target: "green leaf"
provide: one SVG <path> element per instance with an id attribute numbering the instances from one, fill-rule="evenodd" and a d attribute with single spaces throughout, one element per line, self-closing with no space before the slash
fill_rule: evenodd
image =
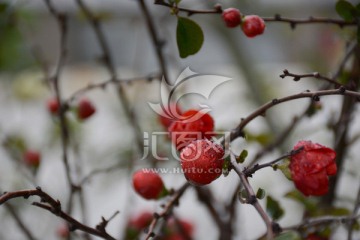
<path id="1" fill-rule="evenodd" d="M 181 1 L 182 0 L 168 0 L 168 3 L 172 5 L 174 4 L 178 5 Z"/>
<path id="2" fill-rule="evenodd" d="M 335 7 L 338 14 L 346 21 L 351 21 L 354 19 L 354 15 L 355 17 L 357 11 L 355 7 L 349 2 L 344 0 L 341 0 L 337 2 Z"/>
<path id="3" fill-rule="evenodd" d="M 259 188 L 256 194 L 256 198 L 261 199 L 263 199 L 264 198 L 266 193 L 264 189 L 260 188 Z"/>
<path id="4" fill-rule="evenodd" d="M 252 142 L 256 142 L 264 146 L 270 143 L 273 139 L 273 137 L 271 133 L 264 132 L 264 133 L 257 134 L 253 134 L 249 132 L 247 132 L 245 133 L 246 137 L 245 137 L 247 141 Z"/>
<path id="5" fill-rule="evenodd" d="M 204 37 L 203 32 L 200 26 L 195 22 L 190 19 L 182 17 L 178 17 L 177 29 L 176 32 L 177 42 L 179 53 L 181 58 L 185 58 L 191 55 L 193 55 L 197 53 L 201 48 L 204 40 Z"/>
<path id="6" fill-rule="evenodd" d="M 272 220 L 277 220 L 281 218 L 283 216 L 284 212 L 283 208 L 280 205 L 278 201 L 274 199 L 270 196 L 267 196 L 266 209 L 267 213 L 274 219 Z"/>
<path id="7" fill-rule="evenodd" d="M 279 235 L 274 239 L 276 240 L 300 240 L 302 239 L 297 232 L 291 231 L 287 232 L 286 232 Z"/>
<path id="8" fill-rule="evenodd" d="M 224 161 L 222 168 L 223 171 L 222 172 L 224 176 L 224 177 L 228 176 L 231 169 L 231 165 L 230 158 L 229 156 L 225 158 Z"/>
<path id="9" fill-rule="evenodd" d="M 243 163 L 248 155 L 248 151 L 244 149 L 236 159 L 237 163 Z"/>
<path id="10" fill-rule="evenodd" d="M 302 204 L 308 212 L 312 212 L 316 211 L 317 207 L 317 201 L 314 199 L 305 197 L 305 196 L 298 191 L 296 190 L 294 190 L 289 192 L 284 196 L 290 199 L 294 200 Z"/>
<path id="11" fill-rule="evenodd" d="M 275 169 L 274 165 L 273 167 L 275 170 L 278 169 L 280 169 L 286 178 L 288 178 L 291 182 L 292 180 L 291 173 L 289 168 L 290 162 L 290 160 L 289 159 L 285 159 L 281 164 L 276 164 L 276 169 Z"/>
<path id="12" fill-rule="evenodd" d="M 169 195 L 170 193 L 170 191 L 164 186 L 161 193 L 159 195 L 157 199 L 160 199 L 165 197 Z"/>

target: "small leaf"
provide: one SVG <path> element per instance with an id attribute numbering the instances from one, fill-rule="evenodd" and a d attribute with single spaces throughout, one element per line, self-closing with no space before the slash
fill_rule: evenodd
<path id="1" fill-rule="evenodd" d="M 297 232 L 291 231 L 287 232 L 286 232 L 279 235 L 274 239 L 276 240 L 300 240 L 302 239 Z"/>
<path id="2" fill-rule="evenodd" d="M 268 144 L 272 141 L 273 137 L 271 133 L 266 132 L 258 134 L 253 134 L 249 132 L 246 132 L 246 137 L 245 137 L 247 141 L 252 142 L 256 142 L 264 146 Z"/>
<path id="3" fill-rule="evenodd" d="M 248 151 L 244 149 L 236 159 L 237 163 L 243 163 L 248 155 Z"/>
<path id="4" fill-rule="evenodd" d="M 200 26 L 195 22 L 188 18 L 180 17 L 178 17 L 177 29 L 176 32 L 177 42 L 179 53 L 181 58 L 185 58 L 191 55 L 193 55 L 197 53 L 201 48 L 204 40 L 204 37 L 203 32 Z"/>
<path id="5" fill-rule="evenodd" d="M 351 21 L 353 20 L 355 15 L 356 15 L 357 10 L 356 9 L 352 4 L 347 1 L 343 0 L 341 0 L 337 2 L 335 7 L 338 14 L 346 21 Z"/>
<path id="6" fill-rule="evenodd" d="M 286 178 L 290 180 L 291 182 L 292 180 L 291 173 L 289 168 L 290 162 L 290 160 L 289 159 L 285 159 L 281 164 L 276 164 L 276 169 L 280 169 Z"/>
<path id="7" fill-rule="evenodd" d="M 264 189 L 260 188 L 259 188 L 256 194 L 256 198 L 261 199 L 263 199 L 265 197 L 266 193 Z"/>
<path id="8" fill-rule="evenodd" d="M 165 197 L 169 195 L 170 193 L 170 191 L 164 186 L 161 193 L 160 194 L 157 199 L 160 199 Z"/>
<path id="9" fill-rule="evenodd" d="M 271 196 L 267 196 L 266 209 L 267 213 L 275 220 L 277 220 L 281 218 L 283 216 L 284 212 L 284 211 L 277 200 L 273 199 Z"/>
<path id="10" fill-rule="evenodd" d="M 224 177 L 228 176 L 231 169 L 230 167 L 231 167 L 230 157 L 229 156 L 225 158 L 224 161 L 222 168 L 223 171 L 222 172 L 224 176 Z"/>

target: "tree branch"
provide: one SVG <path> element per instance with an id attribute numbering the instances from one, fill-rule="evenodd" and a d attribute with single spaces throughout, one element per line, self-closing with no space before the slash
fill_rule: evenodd
<path id="1" fill-rule="evenodd" d="M 33 202 L 33 205 L 41 208 L 46 210 L 59 217 L 67 221 L 71 226 L 71 230 L 75 230 L 77 229 L 84 232 L 100 237 L 107 240 L 115 240 L 115 238 L 111 236 L 105 231 L 105 227 L 107 223 L 107 221 L 105 225 L 100 223 L 100 226 L 104 226 L 104 228 L 98 227 L 100 228 L 92 228 L 81 223 L 63 211 L 59 200 L 56 200 L 46 193 L 42 191 L 40 187 L 35 188 L 37 189 L 31 190 L 23 190 L 12 192 L 6 192 L 0 196 L 0 205 L 1 205 L 12 199 L 22 197 L 26 199 L 32 196 L 37 196 L 41 198 L 41 202 Z M 105 219 L 103 217 L 102 221 L 103 223 Z"/>
<path id="2" fill-rule="evenodd" d="M 182 196 L 185 191 L 190 185 L 187 181 L 186 183 L 175 192 L 171 199 L 172 200 L 169 200 L 160 213 L 155 213 L 152 221 L 149 226 L 149 228 L 145 237 L 146 240 L 147 240 L 156 236 L 156 235 L 154 232 L 154 230 L 159 220 L 159 219 L 164 218 L 168 215 L 170 214 L 174 207 L 178 205 L 180 197 Z"/>

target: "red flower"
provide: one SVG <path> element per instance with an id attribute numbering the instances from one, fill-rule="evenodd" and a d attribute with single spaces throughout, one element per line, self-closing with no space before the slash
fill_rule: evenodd
<path id="1" fill-rule="evenodd" d="M 241 14 L 239 10 L 235 8 L 227 8 L 229 9 L 225 9 L 222 14 L 222 17 L 227 27 L 232 28 L 237 27 L 241 22 Z"/>
<path id="2" fill-rule="evenodd" d="M 335 162 L 336 152 L 331 149 L 316 143 L 312 143 L 311 141 L 300 141 L 294 146 L 294 150 L 304 147 L 305 148 L 296 154 L 291 156 L 291 162 L 289 167 L 291 172 L 291 175 L 297 189 L 301 191 L 304 195 L 309 196 L 309 195 L 318 196 L 325 195 L 328 191 L 329 183 L 328 176 L 335 175 L 337 171 L 337 167 Z"/>
<path id="3" fill-rule="evenodd" d="M 156 173 L 155 172 L 151 172 L 151 169 L 144 169 L 136 171 L 133 175 L 133 185 L 136 192 L 141 196 L 146 199 L 158 199 L 161 195 L 164 189 L 164 185 L 162 180 L 160 176 Z"/>
<path id="4" fill-rule="evenodd" d="M 57 114 L 60 107 L 60 105 L 56 98 L 51 98 L 53 99 L 49 99 L 47 102 L 47 107 L 48 111 L 52 114 Z"/>
<path id="5" fill-rule="evenodd" d="M 181 162 L 181 166 L 185 177 L 188 181 L 194 185 L 200 186 L 208 184 L 217 179 L 222 173 L 222 167 L 224 163 L 224 150 L 222 146 L 205 139 L 206 140 L 200 140 L 194 141 L 182 150 L 180 156 Z"/>
<path id="6" fill-rule="evenodd" d="M 256 15 L 247 15 L 249 16 L 245 16 L 243 20 L 242 29 L 244 33 L 247 37 L 252 38 L 263 33 L 265 29 L 265 23 L 263 19 Z"/>
<path id="7" fill-rule="evenodd" d="M 127 227 L 139 231 L 143 229 L 148 226 L 151 222 L 153 218 L 153 214 L 149 212 L 143 212 L 138 215 L 130 218 L 129 223 L 128 221 Z"/>
<path id="8" fill-rule="evenodd" d="M 24 161 L 26 165 L 31 166 L 36 168 L 40 165 L 41 157 L 40 153 L 38 151 L 32 150 L 27 150 L 24 154 Z"/>
<path id="9" fill-rule="evenodd" d="M 171 139 L 175 146 L 178 151 L 179 151 L 185 147 L 191 142 L 195 140 L 203 139 L 205 138 L 210 139 L 213 135 L 212 131 L 214 130 L 214 120 L 209 114 L 205 113 L 201 113 L 200 111 L 191 109 L 187 111 L 181 115 L 181 119 L 172 123 L 168 129 L 171 135 Z"/>
<path id="10" fill-rule="evenodd" d="M 84 120 L 88 118 L 93 115 L 96 111 L 96 109 L 95 107 L 89 99 L 85 98 L 84 98 L 80 100 L 78 104 L 77 114 L 79 119 Z"/>
<path id="11" fill-rule="evenodd" d="M 172 123 L 175 119 L 170 117 L 173 117 L 173 114 L 181 114 L 182 112 L 180 106 L 175 103 L 170 103 L 167 107 L 166 105 L 166 110 L 170 112 L 166 113 L 161 114 L 163 115 L 159 115 L 159 120 L 162 125 L 167 129 Z M 169 115 L 171 116 L 168 116 Z"/>

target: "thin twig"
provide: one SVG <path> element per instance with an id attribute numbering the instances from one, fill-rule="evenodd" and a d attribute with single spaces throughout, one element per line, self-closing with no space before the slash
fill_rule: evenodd
<path id="1" fill-rule="evenodd" d="M 345 224 L 357 219 L 360 217 L 360 215 L 355 215 L 357 216 L 348 215 L 350 216 L 344 216 L 340 217 L 334 216 L 326 216 L 309 219 L 305 219 L 304 221 L 299 224 L 287 227 L 283 227 L 282 231 L 289 231 L 293 230 L 302 232 L 305 229 L 309 229 L 307 228 L 312 227 L 324 225 L 328 225 L 334 223 L 336 223 Z"/>
<path id="2" fill-rule="evenodd" d="M 57 12 L 50 0 L 44 0 L 47 7 L 49 11 L 53 16 L 56 19 L 60 33 L 60 52 L 59 57 L 54 76 L 51 78 L 54 88 L 56 96 L 57 102 L 60 104 L 59 113 L 58 113 L 60 121 L 62 153 L 62 158 L 65 168 L 65 172 L 67 180 L 71 190 L 69 197 L 68 205 L 67 209 L 71 214 L 72 207 L 73 191 L 75 185 L 73 182 L 71 175 L 71 171 L 68 156 L 69 133 L 69 129 L 67 123 L 65 114 L 67 109 L 67 105 L 62 102 L 62 97 L 61 90 L 59 84 L 60 75 L 64 67 L 67 53 L 66 43 L 67 39 L 68 30 L 67 21 L 67 17 L 62 13 Z"/>
<path id="3" fill-rule="evenodd" d="M 337 25 L 340 27 L 353 26 L 357 25 L 356 21 L 350 21 L 350 22 L 339 19 L 326 18 L 314 17 L 311 16 L 305 19 L 297 19 L 285 18 L 278 14 L 273 17 L 263 17 L 264 22 L 275 22 L 288 23 L 293 29 L 299 24 L 314 24 L 318 23 L 323 24 L 332 24 Z M 185 12 L 189 16 L 196 14 L 221 14 L 223 10 L 220 5 L 214 5 L 214 9 L 202 10 L 191 9 L 187 8 L 179 7 L 175 4 L 170 4 L 162 0 L 155 0 L 155 4 L 164 6 L 173 9 L 174 12 Z"/>
<path id="4" fill-rule="evenodd" d="M 80 181 L 79 185 L 81 186 L 87 182 L 90 181 L 91 178 L 97 175 L 102 174 L 108 173 L 117 170 L 119 170 L 122 165 L 123 167 L 123 164 L 119 163 L 112 165 L 108 167 L 96 169 L 93 170 L 89 173 Z"/>
<path id="5" fill-rule="evenodd" d="M 84 2 L 83 0 L 76 0 L 79 7 L 83 12 L 86 18 L 91 25 L 94 31 L 99 44 L 103 54 L 103 59 L 104 63 L 110 74 L 113 81 L 117 81 L 118 77 L 115 66 L 113 59 L 112 61 L 111 52 L 109 46 L 99 20 L 93 13 L 90 9 Z M 122 84 L 117 84 L 117 91 L 121 106 L 123 108 L 131 126 L 134 131 L 135 139 L 138 150 L 141 151 L 143 150 L 143 143 L 142 132 L 138 122 L 131 108 L 125 93 L 125 90 Z"/>
<path id="6" fill-rule="evenodd" d="M 156 236 L 156 235 L 154 232 L 154 230 L 159 220 L 160 219 L 165 217 L 170 214 L 174 207 L 178 205 L 180 197 L 182 196 L 185 191 L 185 190 L 191 185 L 187 182 L 175 192 L 171 199 L 167 203 L 164 207 L 162 211 L 159 213 L 154 214 L 154 217 L 152 221 L 149 226 L 149 228 L 145 237 L 146 240 Z"/>
<path id="7" fill-rule="evenodd" d="M 337 25 L 342 28 L 342 27 L 349 26 L 355 26 L 357 25 L 356 21 L 352 21 L 350 22 L 339 19 L 326 18 L 314 17 L 311 16 L 306 19 L 297 19 L 285 18 L 278 14 L 277 14 L 273 17 L 263 17 L 264 22 L 279 22 L 286 23 L 290 24 L 291 28 L 295 28 L 297 24 L 316 24 L 314 23 L 323 24 L 332 24 Z"/>
<path id="8" fill-rule="evenodd" d="M 245 174 L 239 167 L 234 154 L 230 152 L 230 156 L 231 162 L 233 168 L 240 178 L 241 182 L 245 189 L 247 193 L 247 201 L 246 203 L 253 205 L 263 220 L 267 228 L 266 238 L 269 239 L 273 239 L 275 234 L 274 230 L 276 230 L 280 229 L 280 226 L 272 221 L 266 213 L 265 211 L 260 204 L 256 197 L 256 195 L 253 189 L 249 183 L 247 178 Z"/>
<path id="9" fill-rule="evenodd" d="M 41 208 L 46 210 L 59 217 L 67 221 L 70 225 L 72 230 L 79 230 L 102 238 L 108 240 L 115 240 L 115 238 L 109 235 L 105 230 L 105 228 L 92 228 L 88 226 L 81 223 L 63 211 L 59 200 L 56 200 L 46 193 L 42 191 L 40 187 L 35 188 L 37 189 L 29 190 L 23 190 L 12 192 L 7 192 L 0 196 L 0 205 L 1 205 L 12 199 L 22 197 L 26 199 L 32 196 L 37 196 L 41 198 L 41 202 L 33 202 L 33 205 Z"/>
<path id="10" fill-rule="evenodd" d="M 303 147 L 301 147 L 295 150 L 290 151 L 290 152 L 285 154 L 274 160 L 267 163 L 261 164 L 256 164 L 252 167 L 251 168 L 247 168 L 242 172 L 244 173 L 246 177 L 252 177 L 253 174 L 257 171 L 263 168 L 270 167 L 271 167 L 276 163 L 282 160 L 291 156 L 295 155 L 303 150 Z"/>
<path id="11" fill-rule="evenodd" d="M 352 214 L 353 218 L 354 217 L 357 215 L 358 211 L 360 208 L 360 186 L 359 186 L 356 199 L 355 201 L 354 208 Z M 352 235 L 355 222 L 355 220 L 353 219 L 349 221 L 348 228 L 348 238 L 346 239 L 350 240 L 352 239 Z"/>
<path id="12" fill-rule="evenodd" d="M 272 100 L 258 108 L 245 118 L 241 119 L 240 124 L 231 132 L 230 136 L 230 140 L 232 141 L 237 138 L 244 135 L 242 130 L 254 119 L 265 114 L 267 110 L 281 103 L 297 99 L 306 98 L 310 98 L 315 101 L 319 101 L 320 96 L 335 95 L 343 95 L 355 98 L 360 98 L 360 93 L 358 92 L 346 90 L 345 88 L 341 87 L 338 89 L 325 90 L 313 91 L 314 92 L 308 91 L 288 96 L 281 98 Z"/>
<path id="13" fill-rule="evenodd" d="M 14 207 L 9 203 L 5 203 L 4 205 L 5 207 L 9 212 L 12 217 L 13 217 L 20 229 L 24 234 L 28 240 L 34 240 L 36 239 L 27 227 L 23 222 L 21 218 L 18 215 Z"/>
<path id="14" fill-rule="evenodd" d="M 176 6 L 175 4 L 173 5 L 172 5 L 168 3 L 163 0 L 155 0 L 154 3 L 155 4 L 164 6 L 170 8 L 174 10 L 174 12 L 185 12 L 189 16 L 196 14 L 218 14 L 222 13 L 222 9 L 220 5 L 218 5 L 218 4 L 214 6 L 214 9 L 210 10 L 198 10 L 185 8 Z"/>
<path id="15" fill-rule="evenodd" d="M 232 233 L 231 229 L 231 225 L 226 225 L 225 223 L 220 216 L 219 212 L 215 209 L 214 202 L 215 202 L 210 190 L 202 187 L 195 187 L 196 192 L 199 200 L 207 209 L 210 215 L 214 221 L 218 228 L 220 233 L 219 240 L 225 239 L 229 239 L 231 237 Z M 225 234 L 227 236 L 222 236 Z"/>
<path id="16" fill-rule="evenodd" d="M 289 77 L 293 77 L 293 78 L 294 81 L 298 81 L 302 79 L 303 78 L 315 78 L 317 79 L 326 81 L 334 85 L 335 85 L 336 88 L 343 86 L 342 84 L 330 78 L 324 76 L 317 72 L 306 74 L 296 74 L 289 72 L 286 68 L 284 71 L 283 69 L 283 74 L 280 75 L 281 78 Z"/>
<path id="17" fill-rule="evenodd" d="M 69 104 L 75 100 L 76 98 L 85 93 L 92 90 L 97 89 L 105 89 L 108 85 L 115 84 L 119 85 L 120 84 L 130 84 L 134 82 L 141 81 L 147 81 L 151 82 L 153 80 L 157 79 L 161 79 L 161 75 L 159 74 L 149 74 L 148 76 L 132 78 L 124 79 L 109 79 L 109 80 L 98 83 L 90 84 L 85 87 L 80 89 L 75 92 L 68 98 L 67 103 Z"/>
<path id="18" fill-rule="evenodd" d="M 153 18 L 144 0 L 138 0 L 139 4 L 146 21 L 147 26 L 149 30 L 153 44 L 154 47 L 156 51 L 156 55 L 164 78 L 167 85 L 168 86 L 170 85 L 171 81 L 170 82 L 168 71 L 166 65 L 166 61 L 163 53 L 163 49 L 165 42 L 159 38 Z"/>

